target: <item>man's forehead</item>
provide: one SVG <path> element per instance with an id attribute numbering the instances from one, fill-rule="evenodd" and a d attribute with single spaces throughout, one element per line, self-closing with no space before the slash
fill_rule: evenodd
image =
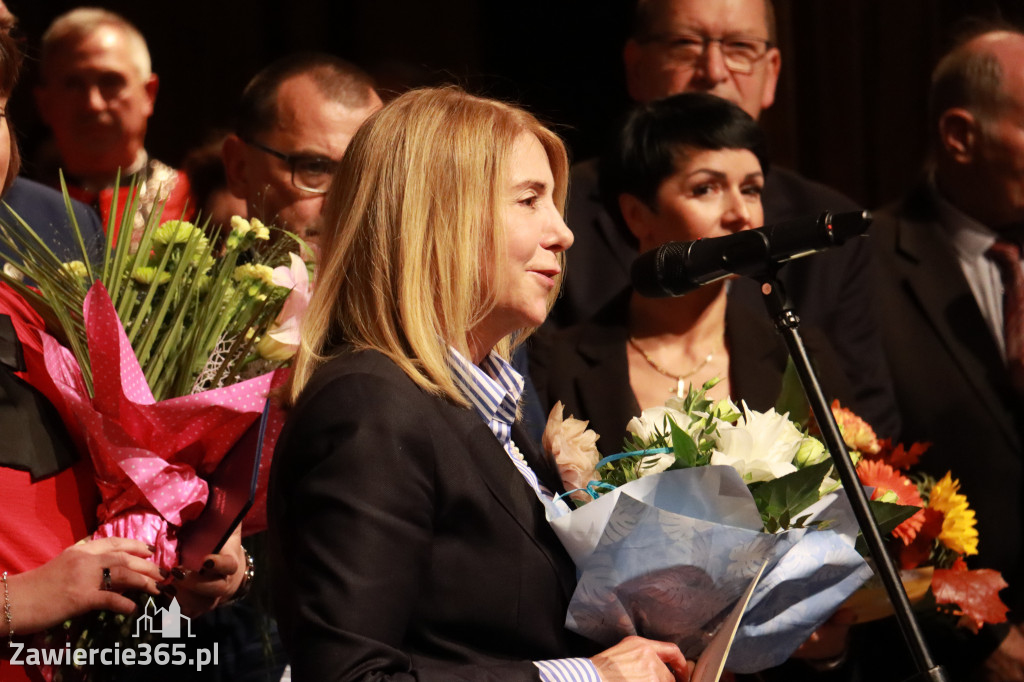
<path id="1" fill-rule="evenodd" d="M 131 50 L 122 32 L 111 26 L 100 26 L 94 31 L 84 36 L 69 38 L 64 42 L 54 47 L 47 59 L 44 70 L 51 73 L 55 71 L 63 72 L 83 70 L 99 70 L 116 71 L 124 73 L 139 71 L 133 62 Z"/>
<path id="2" fill-rule="evenodd" d="M 307 77 L 296 77 L 283 82 L 277 92 L 276 121 L 271 131 L 280 139 L 286 139 L 294 151 L 314 152 L 339 159 L 349 141 L 363 121 L 371 113 L 371 109 L 352 109 L 324 95 L 312 80 Z"/>
<path id="3" fill-rule="evenodd" d="M 657 22 L 664 25 L 654 27 L 656 32 L 673 29 L 677 30 L 684 28 L 699 29 L 719 35 L 731 34 L 762 35 L 768 31 L 764 0 L 664 0 Z"/>

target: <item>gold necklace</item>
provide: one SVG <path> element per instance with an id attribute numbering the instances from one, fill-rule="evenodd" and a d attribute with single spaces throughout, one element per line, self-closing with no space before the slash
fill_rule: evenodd
<path id="1" fill-rule="evenodd" d="M 686 372 L 678 375 L 671 373 L 657 363 L 644 349 L 640 347 L 636 340 L 633 336 L 628 336 L 628 342 L 643 358 L 654 370 L 663 375 L 676 381 L 676 387 L 674 391 L 669 391 L 679 397 L 685 396 L 685 380 L 693 376 L 703 369 L 713 361 L 715 352 L 721 341 L 709 352 L 703 360 L 694 367 Z"/>

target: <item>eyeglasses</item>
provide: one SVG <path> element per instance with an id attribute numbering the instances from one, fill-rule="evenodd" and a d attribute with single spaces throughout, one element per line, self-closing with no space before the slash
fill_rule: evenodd
<path id="1" fill-rule="evenodd" d="M 284 161 L 289 165 L 291 172 L 291 181 L 294 187 L 301 190 L 317 194 L 326 194 L 332 177 L 340 162 L 324 157 L 286 154 L 253 140 L 245 140 L 246 144 Z"/>
<path id="2" fill-rule="evenodd" d="M 690 67 L 694 66 L 706 52 L 710 43 L 719 43 L 725 65 L 732 73 L 751 74 L 756 63 L 765 57 L 768 51 L 774 45 L 770 40 L 743 36 L 731 36 L 720 38 L 714 38 L 694 33 L 675 34 L 654 35 L 640 41 L 646 43 L 657 43 L 664 46 L 670 59 L 676 63 Z"/>

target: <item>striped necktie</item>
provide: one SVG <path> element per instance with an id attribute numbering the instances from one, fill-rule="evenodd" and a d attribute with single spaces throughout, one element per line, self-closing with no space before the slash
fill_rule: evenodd
<path id="1" fill-rule="evenodd" d="M 987 254 L 999 268 L 1004 286 L 1004 332 L 1006 347 L 1007 362 L 1012 385 L 1020 395 L 1024 396 L 1024 272 L 1021 265 L 1021 249 L 1019 244 L 1011 241 L 999 240 L 988 250 Z"/>

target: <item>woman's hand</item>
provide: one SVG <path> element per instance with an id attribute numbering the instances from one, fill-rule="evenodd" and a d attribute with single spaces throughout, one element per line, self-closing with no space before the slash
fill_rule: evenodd
<path id="1" fill-rule="evenodd" d="M 202 614 L 231 599 L 242 583 L 245 573 L 246 559 L 241 543 L 241 528 L 237 527 L 219 553 L 207 555 L 202 570 L 186 574 L 177 569 L 173 572 L 174 579 L 170 586 L 163 588 L 166 594 L 176 597 L 183 613 L 191 617 Z"/>
<path id="2" fill-rule="evenodd" d="M 1020 625 L 1013 625 L 997 650 L 992 653 L 984 663 L 984 679 L 992 681 L 1007 682 L 1019 682 L 1024 679 L 1024 628 Z"/>
<path id="3" fill-rule="evenodd" d="M 812 634 L 794 653 L 792 657 L 802 659 L 813 667 L 824 665 L 830 668 L 840 665 L 847 651 L 850 626 L 857 620 L 855 616 L 850 610 L 840 609 Z"/>
<path id="4" fill-rule="evenodd" d="M 147 558 L 153 554 L 142 541 L 119 538 L 105 538 L 97 540 L 82 542 L 67 548 L 56 557 L 40 567 L 15 575 L 8 575 L 8 596 L 15 635 L 36 632 L 60 623 L 71 617 L 95 610 L 109 610 L 125 614 L 134 611 L 135 603 L 120 593 L 131 590 L 160 594 L 157 585 L 162 579 L 159 568 Z M 0 617 L 0 633 L 6 634 L 9 630 L 6 618 Z"/>
<path id="5" fill-rule="evenodd" d="M 690 667 L 677 646 L 672 644 L 632 636 L 624 638 L 621 642 L 590 659 L 597 669 L 603 682 L 657 681 L 662 682 L 688 682 L 690 675 Z"/>

